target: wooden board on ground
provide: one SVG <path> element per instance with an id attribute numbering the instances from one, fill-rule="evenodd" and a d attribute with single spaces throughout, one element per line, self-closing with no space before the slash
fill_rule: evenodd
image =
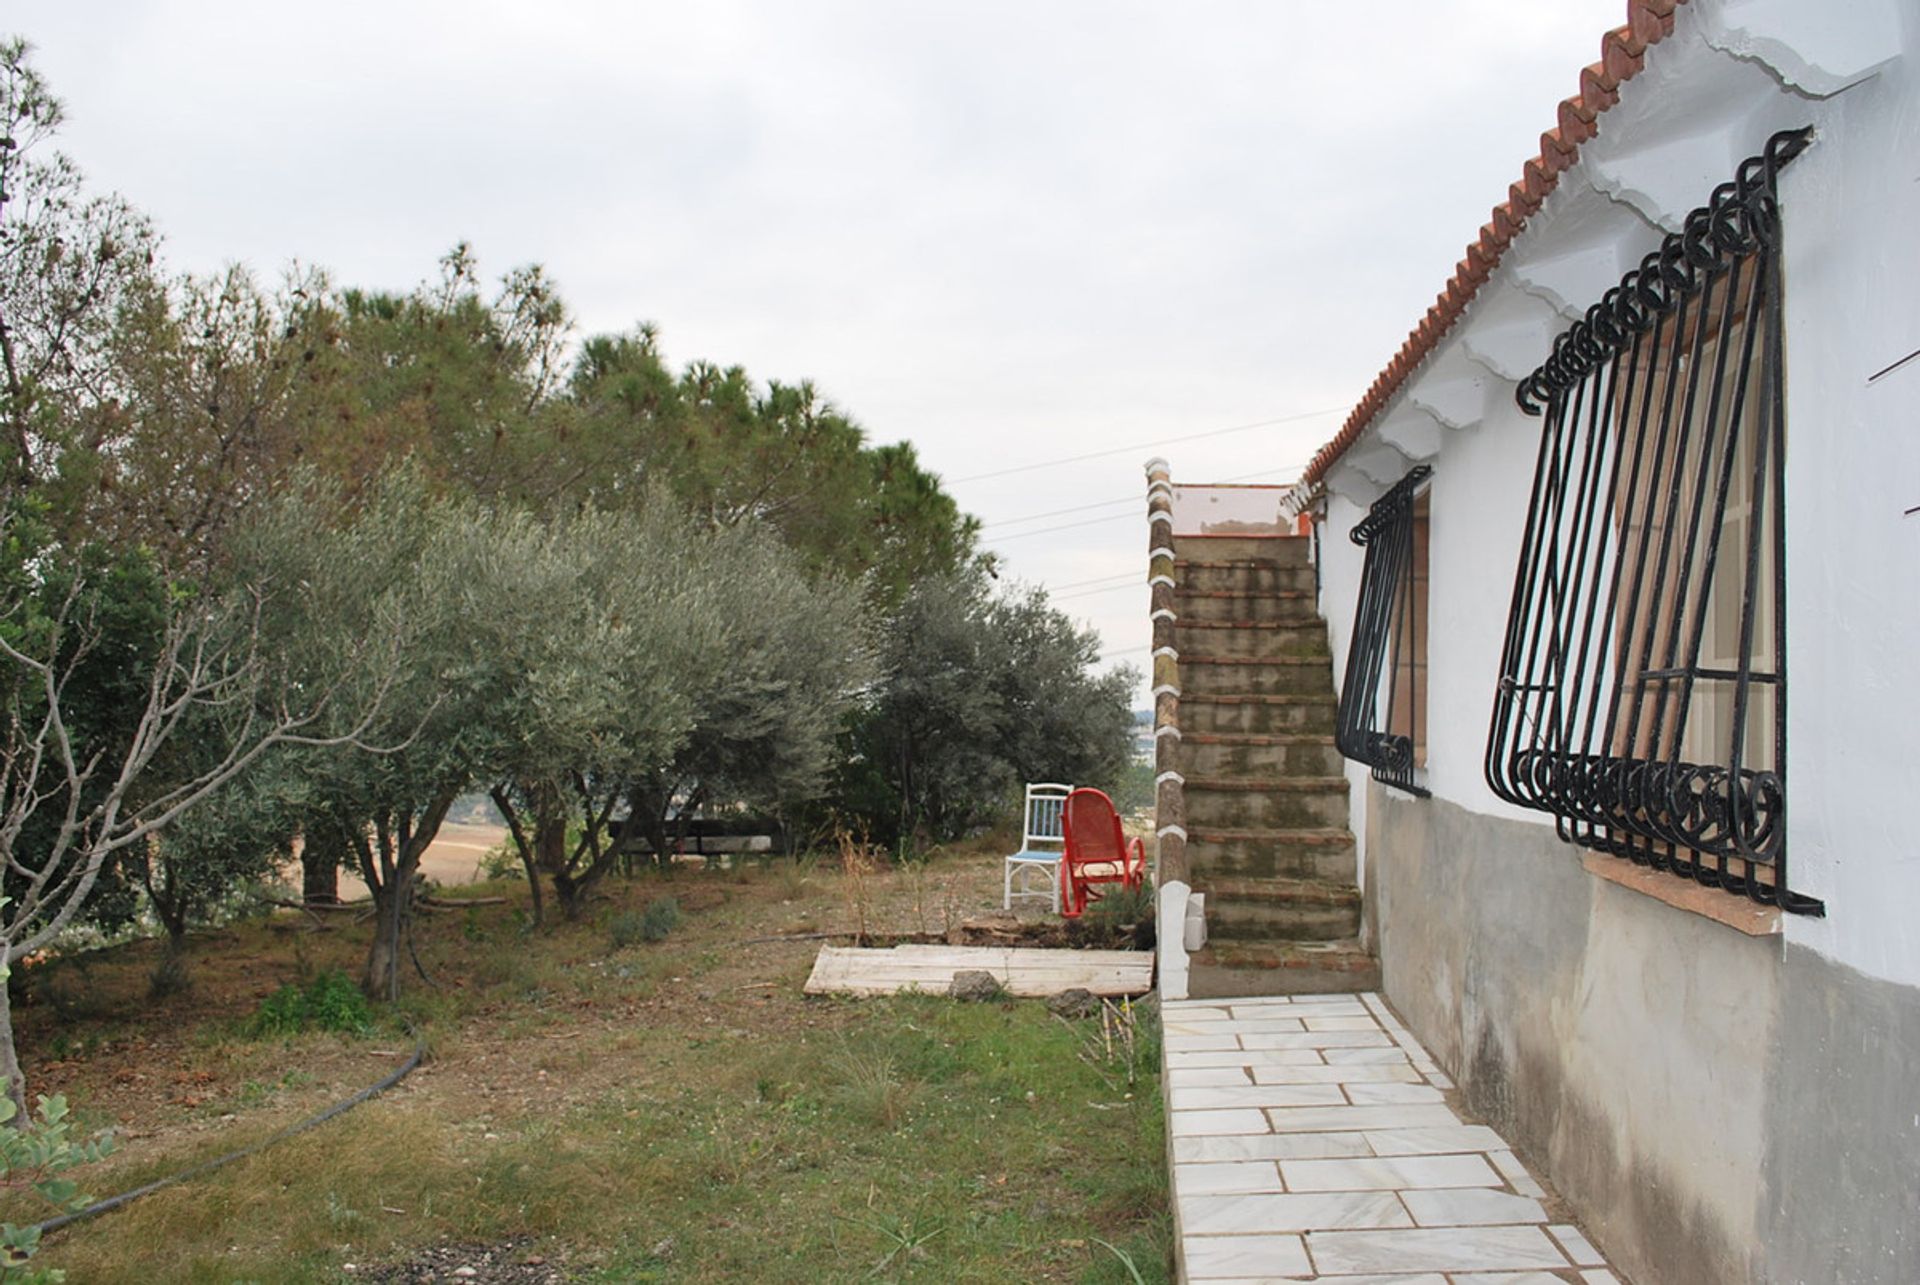
<path id="1" fill-rule="evenodd" d="M 804 989 L 807 994 L 881 995 L 916 990 L 945 994 L 956 971 L 979 970 L 992 973 L 1013 996 L 1047 997 L 1076 987 L 1104 997 L 1138 995 L 1151 990 L 1154 958 L 1151 952 L 931 945 L 904 945 L 886 949 L 822 947 Z"/>

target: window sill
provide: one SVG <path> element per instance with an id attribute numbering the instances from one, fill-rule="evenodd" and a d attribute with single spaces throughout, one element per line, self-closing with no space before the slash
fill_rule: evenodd
<path id="1" fill-rule="evenodd" d="M 1392 782 L 1375 780 L 1378 784 L 1397 797 L 1413 801 L 1428 801 L 1431 797 L 1431 792 L 1428 786 L 1428 772 L 1423 766 L 1414 769 L 1410 788 Z"/>
<path id="2" fill-rule="evenodd" d="M 1651 870 L 1620 858 L 1591 852 L 1583 855 L 1583 865 L 1589 874 L 1613 884 L 1644 895 L 1682 911 L 1703 917 L 1756 938 L 1782 934 L 1782 914 L 1778 907 L 1764 905 L 1660 871 Z"/>

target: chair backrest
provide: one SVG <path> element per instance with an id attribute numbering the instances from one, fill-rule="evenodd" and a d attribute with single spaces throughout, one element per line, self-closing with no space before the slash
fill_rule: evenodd
<path id="1" fill-rule="evenodd" d="M 1071 791 L 1066 798 L 1063 829 L 1068 860 L 1075 863 L 1125 862 L 1125 843 L 1118 813 L 1109 796 L 1097 789 L 1082 787 Z"/>
<path id="2" fill-rule="evenodd" d="M 1073 786 L 1053 783 L 1037 783 L 1027 785 L 1022 850 L 1032 851 L 1063 846 L 1065 841 L 1064 818 L 1065 802 L 1073 791 Z"/>

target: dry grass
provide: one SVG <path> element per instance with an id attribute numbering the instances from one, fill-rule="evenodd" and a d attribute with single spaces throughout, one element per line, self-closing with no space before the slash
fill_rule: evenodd
<path id="1" fill-rule="evenodd" d="M 798 993 L 819 943 L 746 939 L 801 930 L 916 932 L 928 921 L 998 905 L 1000 847 L 990 843 L 940 854 L 923 870 L 863 869 L 851 896 L 837 862 L 646 876 L 616 887 L 592 921 L 526 936 L 522 887 L 507 883 L 473 891 L 508 896 L 509 905 L 436 913 L 423 924 L 422 957 L 443 987 L 415 986 L 400 1006 L 428 1039 L 434 1058 L 391 1095 L 262 1155 L 51 1238 L 43 1260 L 80 1280 L 339 1281 L 345 1266 L 393 1262 L 440 1240 L 488 1244 L 530 1236 L 528 1250 L 583 1280 L 1131 1280 L 1107 1240 L 1156 1280 L 1167 1244 L 1159 1096 L 1151 1077 L 1131 1087 L 1095 1020 L 1070 1029 L 1034 1003 L 959 1005 L 940 999 L 808 1000 Z M 83 1178 L 99 1194 L 123 1189 L 256 1139 L 378 1078 L 409 1046 L 393 1012 L 378 1036 L 246 1040 L 238 1025 L 267 992 L 316 968 L 356 964 L 365 926 L 309 935 L 277 921 L 236 928 L 195 943 L 193 989 L 151 1005 L 145 995 L 154 952 L 143 944 L 68 967 L 67 993 L 21 1012 L 33 1090 L 68 1092 L 88 1119 L 125 1128 L 122 1150 Z M 670 894 L 686 915 L 667 940 L 610 950 L 612 920 Z"/>

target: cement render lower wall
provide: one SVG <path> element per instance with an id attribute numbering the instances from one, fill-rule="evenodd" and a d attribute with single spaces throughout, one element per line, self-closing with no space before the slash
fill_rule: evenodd
<path id="1" fill-rule="evenodd" d="M 1442 801 L 1413 799 L 1375 784 L 1369 787 L 1366 892 L 1388 997 L 1465 1092 L 1469 1105 L 1540 1163 L 1617 1261 L 1639 1285 L 1900 1283 L 1920 1280 L 1920 990 L 1865 976 L 1776 936 L 1755 938 L 1587 874 L 1577 849 L 1558 840 L 1550 826 L 1485 816 Z"/>

